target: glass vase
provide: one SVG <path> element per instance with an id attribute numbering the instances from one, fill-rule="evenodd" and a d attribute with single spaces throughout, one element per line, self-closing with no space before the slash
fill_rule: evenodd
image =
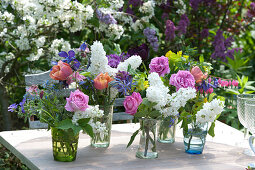
<path id="1" fill-rule="evenodd" d="M 104 110 L 104 116 L 100 118 L 93 118 L 94 122 L 96 122 L 98 121 L 105 125 L 106 129 L 106 133 L 102 134 L 98 132 L 99 133 L 94 133 L 93 139 L 92 137 L 91 140 L 91 146 L 98 148 L 105 148 L 109 147 L 110 143 L 111 133 L 112 122 L 113 110 L 113 105 L 109 105 L 111 106 L 100 107 L 101 110 Z"/>
<path id="2" fill-rule="evenodd" d="M 58 129 L 54 127 L 51 127 L 52 140 L 53 154 L 54 160 L 64 162 L 70 162 L 75 160 L 76 158 L 78 144 L 79 134 L 75 136 L 72 130 L 66 130 Z"/>
<path id="3" fill-rule="evenodd" d="M 158 120 L 157 127 L 157 134 L 158 134 L 157 138 L 158 142 L 163 143 L 174 143 L 175 141 L 175 135 L 176 127 L 177 117 L 173 116 L 169 116 L 160 120 Z"/>
<path id="4" fill-rule="evenodd" d="M 203 123 L 205 124 L 189 124 L 188 126 L 188 130 L 186 131 L 184 131 L 184 140 L 185 152 L 191 154 L 202 154 L 206 140 L 207 131 L 208 125 L 208 123 Z"/>
<path id="5" fill-rule="evenodd" d="M 140 135 L 140 140 L 138 149 L 136 153 L 136 157 L 143 159 L 153 159 L 158 157 L 158 154 L 156 150 L 156 128 L 157 120 L 153 119 L 152 119 L 143 118 L 139 120 L 140 122 L 140 130 L 141 128 Z"/>

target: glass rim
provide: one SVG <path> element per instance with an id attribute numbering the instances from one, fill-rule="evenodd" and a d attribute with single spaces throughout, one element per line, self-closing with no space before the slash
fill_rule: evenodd
<path id="1" fill-rule="evenodd" d="M 245 95 L 246 96 L 251 96 L 255 97 L 255 94 L 239 94 L 238 93 L 237 98 L 244 99 L 246 99 Z"/>

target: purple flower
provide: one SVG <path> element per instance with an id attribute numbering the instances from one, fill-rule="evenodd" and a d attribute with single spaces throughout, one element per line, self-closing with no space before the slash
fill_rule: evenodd
<path id="1" fill-rule="evenodd" d="M 175 33 L 176 27 L 175 27 L 173 22 L 171 20 L 167 20 L 166 23 L 166 27 L 165 34 L 166 38 L 165 39 L 166 41 L 170 41 L 175 39 Z"/>
<path id="2" fill-rule="evenodd" d="M 129 0 L 128 3 L 130 5 L 132 5 L 132 7 L 136 7 L 140 5 L 142 5 L 143 2 L 140 0 Z"/>
<path id="3" fill-rule="evenodd" d="M 124 71 L 118 71 L 120 72 L 116 73 L 115 80 L 111 82 L 112 87 L 116 88 L 117 90 L 118 88 L 118 92 L 122 93 L 124 95 L 128 95 L 131 90 L 132 90 L 132 85 L 133 87 L 134 83 L 132 83 L 133 78 L 132 77 L 128 72 Z"/>
<path id="4" fill-rule="evenodd" d="M 203 29 L 200 34 L 202 39 L 204 39 L 208 37 L 209 35 L 209 29 Z"/>
<path id="5" fill-rule="evenodd" d="M 21 108 L 22 113 L 25 113 L 24 106 L 24 105 L 26 101 L 26 97 L 23 98 L 23 99 L 19 104 Z"/>
<path id="6" fill-rule="evenodd" d="M 102 22 L 106 24 L 117 24 L 117 22 L 111 14 L 104 14 L 98 9 L 96 9 L 96 14 L 98 19 Z"/>
<path id="7" fill-rule="evenodd" d="M 158 39 L 156 35 L 156 31 L 155 30 L 148 27 L 145 29 L 144 28 L 143 34 L 144 32 L 144 37 L 145 35 L 147 39 L 150 44 L 155 52 L 159 51 L 158 50 L 159 45 L 158 43 Z"/>
<path id="8" fill-rule="evenodd" d="M 170 78 L 169 84 L 175 86 L 177 91 L 181 88 L 189 88 L 187 87 L 195 88 L 195 80 L 192 74 L 188 71 L 179 70 L 177 73 L 178 74 L 172 74 Z"/>
<path id="9" fill-rule="evenodd" d="M 9 113 L 10 112 L 13 112 L 17 109 L 18 105 L 19 104 L 13 103 L 15 104 L 11 104 L 8 108 Z"/>
<path id="10" fill-rule="evenodd" d="M 116 54 L 111 54 L 106 56 L 108 59 L 108 65 L 112 67 L 113 68 L 118 68 L 116 67 L 120 64 L 119 63 L 124 61 L 131 56 L 128 54 L 122 53 L 120 56 Z"/>
<path id="11" fill-rule="evenodd" d="M 189 26 L 190 22 L 186 14 L 183 14 L 181 17 L 181 19 L 178 24 L 177 29 L 179 31 L 179 35 L 182 34 L 186 34 L 187 28 Z"/>
<path id="12" fill-rule="evenodd" d="M 250 8 L 248 9 L 247 14 L 246 14 L 248 18 L 252 18 L 255 17 L 255 4 L 253 1 L 250 5 Z"/>
<path id="13" fill-rule="evenodd" d="M 225 40 L 224 44 L 226 48 L 231 47 L 232 46 L 232 42 L 234 42 L 234 41 L 233 37 L 229 37 Z"/>
<path id="14" fill-rule="evenodd" d="M 156 57 L 151 60 L 151 62 L 149 66 L 150 70 L 150 74 L 151 72 L 155 72 L 159 74 L 159 76 L 162 76 L 162 78 L 165 74 L 170 73 L 169 62 L 168 63 L 168 58 L 164 56 L 160 56 L 162 57 Z"/>
<path id="15" fill-rule="evenodd" d="M 225 49 L 226 51 L 225 42 L 225 38 L 223 36 L 223 31 L 222 31 L 219 29 L 216 34 L 214 41 L 212 44 L 213 45 L 215 50 L 211 57 L 214 59 L 216 59 L 218 57 L 224 60 L 225 60 Z"/>
<path id="16" fill-rule="evenodd" d="M 234 59 L 234 53 L 236 52 L 240 52 L 243 50 L 240 48 L 234 48 L 230 50 L 229 49 L 226 53 L 226 56 L 232 59 Z"/>
<path id="17" fill-rule="evenodd" d="M 66 98 L 66 102 L 67 102 L 65 106 L 65 108 L 66 110 L 71 112 L 80 111 L 85 111 L 89 106 L 88 107 L 89 96 L 85 95 L 84 93 L 79 90 L 75 90 L 77 91 L 71 92 L 71 93 L 69 97 L 70 98 Z"/>
<path id="18" fill-rule="evenodd" d="M 62 61 L 71 65 L 72 69 L 76 71 L 77 70 L 78 70 L 80 66 L 80 62 L 75 58 L 75 52 L 73 50 L 69 50 L 71 51 L 68 51 L 68 54 L 64 51 L 59 52 L 58 55 L 61 57 L 66 58 L 62 60 Z"/>
<path id="19" fill-rule="evenodd" d="M 149 49 L 147 45 L 146 44 L 142 44 L 142 45 L 132 48 L 128 50 L 128 53 L 130 56 L 135 55 L 139 55 L 142 59 L 144 61 L 148 59 L 149 53 Z"/>
<path id="20" fill-rule="evenodd" d="M 194 10 L 196 11 L 197 10 L 199 5 L 202 1 L 203 0 L 190 0 L 190 4 L 189 2 L 190 5 L 193 9 Z"/>
<path id="21" fill-rule="evenodd" d="M 132 79 L 132 77 L 128 72 L 124 71 L 118 71 L 118 74 L 117 72 L 115 78 L 116 78 L 122 81 L 130 81 L 128 80 Z"/>
<path id="22" fill-rule="evenodd" d="M 169 14 L 165 12 L 164 12 L 161 17 L 163 21 L 164 20 L 167 19 L 169 16 Z"/>

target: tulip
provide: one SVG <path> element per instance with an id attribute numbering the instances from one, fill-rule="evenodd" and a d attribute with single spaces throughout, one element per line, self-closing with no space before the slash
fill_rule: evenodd
<path id="1" fill-rule="evenodd" d="M 206 79 L 207 78 L 207 74 L 203 74 L 203 73 L 199 67 L 197 66 L 196 66 L 192 68 L 190 72 L 193 76 L 195 79 L 196 83 L 201 83 L 203 79 Z"/>
<path id="2" fill-rule="evenodd" d="M 65 63 L 60 60 L 58 63 L 59 64 L 52 67 L 52 71 L 50 73 L 50 77 L 55 80 L 67 80 L 68 77 L 73 73 L 72 69 L 69 64 Z"/>
<path id="3" fill-rule="evenodd" d="M 100 90 L 104 89 L 108 87 L 108 83 L 114 80 L 107 74 L 109 73 L 102 74 L 104 73 L 100 73 L 94 80 L 94 87 L 99 90 Z"/>

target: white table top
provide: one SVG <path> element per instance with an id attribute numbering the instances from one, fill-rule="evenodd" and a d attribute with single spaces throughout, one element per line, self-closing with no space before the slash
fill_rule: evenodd
<path id="1" fill-rule="evenodd" d="M 114 124 L 112 130 L 111 143 L 108 149 L 98 148 L 97 149 L 90 147 L 90 138 L 84 134 L 80 134 L 80 136 L 76 161 L 72 162 L 58 162 L 53 160 L 52 151 L 51 135 L 49 131 L 41 129 L 39 130 L 30 130 L 10 131 L 0 132 L 0 142 L 9 149 L 24 163 L 31 169 L 43 169 L 47 170 L 54 169 L 108 169 L 177 169 L 209 169 L 207 170 L 215 169 L 219 170 L 224 169 L 228 169 L 232 170 L 237 169 L 244 169 L 250 163 L 255 161 L 254 157 L 250 157 L 243 154 L 243 147 L 245 146 L 243 138 L 243 133 L 224 124 L 217 121 L 215 131 L 216 136 L 213 138 L 207 136 L 207 140 L 205 146 L 203 154 L 199 155 L 191 155 L 184 152 L 184 146 L 183 141 L 182 132 L 178 127 L 176 133 L 176 142 L 173 144 L 165 144 L 157 143 L 157 150 L 159 154 L 159 158 L 151 160 L 145 160 L 134 157 L 138 147 L 139 135 L 135 140 L 132 146 L 126 149 L 126 146 L 132 133 L 139 128 L 139 124 Z"/>

